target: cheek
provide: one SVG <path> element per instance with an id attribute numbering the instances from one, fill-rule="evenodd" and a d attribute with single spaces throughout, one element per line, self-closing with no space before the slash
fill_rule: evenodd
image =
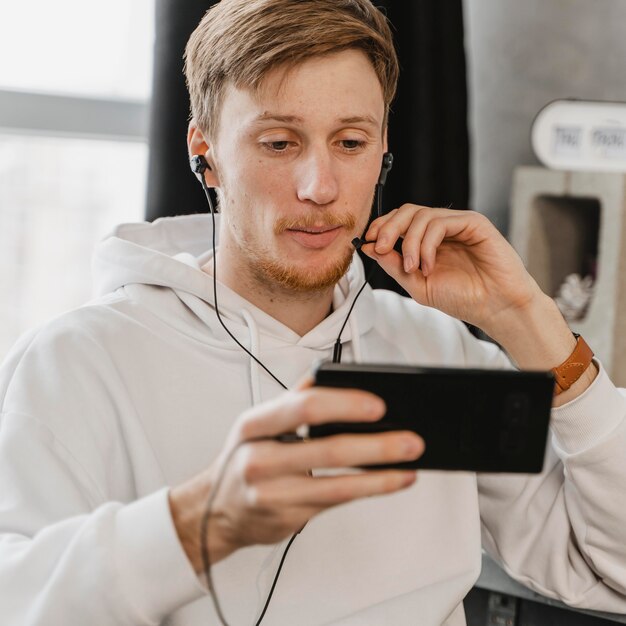
<path id="1" fill-rule="evenodd" d="M 227 219 L 232 229 L 240 239 L 251 245 L 253 241 L 269 236 L 273 231 L 276 220 L 285 212 L 280 209 L 286 207 L 284 187 L 279 180 L 255 171 L 246 170 L 242 168 L 235 178 L 235 183 L 224 182 L 223 188 L 227 201 L 226 207 Z"/>
<path id="2" fill-rule="evenodd" d="M 290 189 L 290 179 L 288 173 L 284 171 L 284 168 L 279 168 L 270 164 L 262 164 L 255 168 L 253 178 L 250 180 L 254 187 L 255 193 L 261 202 L 268 200 L 271 202 L 273 200 L 287 197 Z"/>
<path id="3" fill-rule="evenodd" d="M 345 195 L 346 203 L 350 205 L 355 212 L 355 217 L 367 219 L 370 213 L 375 194 L 375 182 L 373 185 L 369 179 L 358 182 L 351 181 Z"/>
<path id="4" fill-rule="evenodd" d="M 232 179 L 252 202 L 264 204 L 277 198 L 286 197 L 289 186 L 285 172 L 273 164 L 265 162 L 261 159 L 242 159 L 239 166 L 235 171 Z"/>
<path id="5" fill-rule="evenodd" d="M 247 203 L 254 213 L 252 220 L 258 225 L 266 230 L 273 230 L 277 219 L 290 213 L 294 208 L 292 198 L 296 196 L 285 172 L 281 172 L 270 164 L 256 169 L 253 175 L 246 181 Z"/>

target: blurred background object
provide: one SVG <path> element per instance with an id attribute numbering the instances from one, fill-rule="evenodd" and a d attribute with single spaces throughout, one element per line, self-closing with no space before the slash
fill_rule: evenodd
<path id="1" fill-rule="evenodd" d="M 616 101 L 626 101 L 626 84 L 624 80 L 626 3 L 619 0 L 464 0 L 468 63 L 468 80 L 470 99 L 469 127 L 472 146 L 470 166 L 473 193 L 471 205 L 487 215 L 504 232 L 508 232 L 510 191 L 514 168 L 518 165 L 540 164 L 533 153 L 530 142 L 530 129 L 535 115 L 550 101 L 565 98 Z"/>

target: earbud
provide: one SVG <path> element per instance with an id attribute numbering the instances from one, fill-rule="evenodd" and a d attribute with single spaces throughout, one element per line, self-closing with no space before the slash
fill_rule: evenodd
<path id="1" fill-rule="evenodd" d="M 212 169 L 203 155 L 193 155 L 189 161 L 190 167 L 194 174 L 199 175 L 199 179 L 206 196 L 210 211 L 214 215 L 216 211 L 209 189 L 205 180 L 204 173 L 207 170 L 212 171 Z"/>
<path id="2" fill-rule="evenodd" d="M 382 190 L 386 182 L 387 176 L 393 165 L 393 155 L 389 152 L 384 153 L 380 172 L 376 187 L 376 196 L 377 214 L 379 218 L 382 214 Z M 364 245 L 368 243 L 375 243 L 375 241 L 367 241 L 356 236 L 351 242 L 354 247 L 358 250 Z"/>
<path id="3" fill-rule="evenodd" d="M 192 170 L 196 174 L 201 174 L 208 169 L 211 170 L 211 168 L 207 162 L 204 156 L 200 155 L 193 155 L 190 159 L 190 166 Z"/>
<path id="4" fill-rule="evenodd" d="M 385 185 L 387 176 L 393 165 L 393 154 L 389 152 L 385 152 L 383 156 L 382 165 L 377 184 L 383 186 Z"/>

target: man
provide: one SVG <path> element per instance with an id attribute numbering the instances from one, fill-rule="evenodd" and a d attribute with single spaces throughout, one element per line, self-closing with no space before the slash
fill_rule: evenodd
<path id="1" fill-rule="evenodd" d="M 345 471 L 354 466 L 412 459 L 422 454 L 424 443 L 413 433 L 337 437 L 294 444 L 275 439 L 305 424 L 379 418 L 385 410 L 382 400 L 362 391 L 312 388 L 305 378 L 314 360 L 327 357 L 365 276 L 349 242 L 365 230 L 386 143 L 386 121 L 398 71 L 389 26 L 367 0 L 225 0 L 206 15 L 188 44 L 186 70 L 194 110 L 188 137 L 190 156 L 202 155 L 210 167 L 202 175 L 220 199 L 219 245 L 213 259 L 210 216 L 193 216 L 122 227 L 98 249 L 95 265 L 99 298 L 22 339 L 3 366 L 0 446 L 0 613 L 9 624 L 217 624 L 219 619 L 204 586 L 201 532 L 208 499 L 212 498 L 207 537 L 213 584 L 227 623 L 256 624 L 290 536 L 300 531 L 287 557 L 265 619 L 268 624 L 464 624 L 462 600 L 479 573 L 481 541 L 509 572 L 540 592 L 581 607 L 626 611 L 626 512 L 621 502 L 626 463 L 626 401 L 596 362 L 585 369 L 569 389 L 554 398 L 552 444 L 541 476 L 477 476 L 466 473 L 426 472 Z M 405 205 L 378 219 L 367 229 L 365 249 L 413 298 L 364 290 L 342 335 L 344 361 L 507 367 L 510 361 L 494 346 L 475 340 L 455 318 L 471 321 L 497 340 L 520 368 L 550 369 L 568 360 L 577 343 L 551 300 L 539 290 L 507 243 L 482 215 Z M 392 249 L 402 236 L 402 256 Z"/>

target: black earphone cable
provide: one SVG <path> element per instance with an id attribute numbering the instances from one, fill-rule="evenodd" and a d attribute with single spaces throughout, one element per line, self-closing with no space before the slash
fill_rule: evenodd
<path id="1" fill-rule="evenodd" d="M 238 340 L 228 328 L 224 322 L 219 311 L 217 300 L 217 287 L 216 264 L 216 240 L 215 209 L 210 195 L 210 191 L 202 174 L 201 180 L 204 191 L 208 201 L 212 217 L 212 224 L 213 230 L 212 237 L 213 257 L 212 261 L 213 265 L 213 286 L 215 306 L 216 315 L 220 323 L 229 336 L 233 339 L 236 344 L 241 348 L 259 365 L 282 387 L 287 390 L 287 386 L 279 379 L 256 357 Z"/>
<path id="2" fill-rule="evenodd" d="M 358 298 L 372 277 L 376 265 L 372 264 L 364 282 L 354 298 L 339 333 L 333 348 L 333 354 L 332 363 L 340 363 L 342 350 L 341 337 L 347 323 Z M 382 216 L 382 191 L 385 184 L 380 182 L 376 185 L 375 190 L 377 213 L 377 217 Z"/>
<path id="3" fill-rule="evenodd" d="M 214 502 L 228 466 L 234 454 L 242 443 L 238 443 L 228 454 L 224 461 L 207 501 L 200 525 L 200 544 L 201 556 L 208 589 L 218 616 L 223 626 L 228 626 L 217 596 L 211 572 L 210 554 L 208 544 L 208 527 Z M 200 180 L 209 205 L 212 218 L 213 284 L 214 300 L 216 315 L 222 327 L 241 349 L 245 352 L 271 376 L 283 389 L 288 390 L 287 386 L 279 379 L 233 335 L 224 322 L 219 311 L 217 294 L 216 249 L 216 235 L 215 208 L 203 172 L 194 171 L 200 174 Z M 358 298 L 371 278 L 375 265 L 372 265 L 363 284 L 353 299 L 334 346 L 333 353 L 333 363 L 340 363 L 342 350 L 341 337 L 350 316 Z M 293 534 L 284 551 L 263 609 L 255 626 L 259 626 L 266 613 L 288 552 L 295 539 L 302 529 Z M 382 215 L 382 189 L 384 184 L 378 183 L 376 187 L 377 216 Z"/>
<path id="4" fill-rule="evenodd" d="M 237 444 L 229 453 L 224 462 L 209 496 L 201 522 L 201 555 L 208 588 L 218 617 L 224 626 L 228 625 L 220 605 L 215 588 L 211 573 L 210 555 L 208 544 L 208 528 L 212 507 L 228 466 L 233 456 L 240 444 Z M 216 248 L 216 237 L 215 208 L 203 173 L 201 177 L 202 186 L 208 201 L 212 219 L 213 279 L 213 286 L 215 309 L 218 320 L 229 336 L 282 387 L 287 390 L 287 386 L 279 379 L 233 335 L 224 322 L 219 311 L 217 295 Z M 255 626 L 259 626 L 265 615 L 273 594 L 287 554 L 298 533 L 294 533 L 284 551 L 269 593 L 261 614 Z"/>

